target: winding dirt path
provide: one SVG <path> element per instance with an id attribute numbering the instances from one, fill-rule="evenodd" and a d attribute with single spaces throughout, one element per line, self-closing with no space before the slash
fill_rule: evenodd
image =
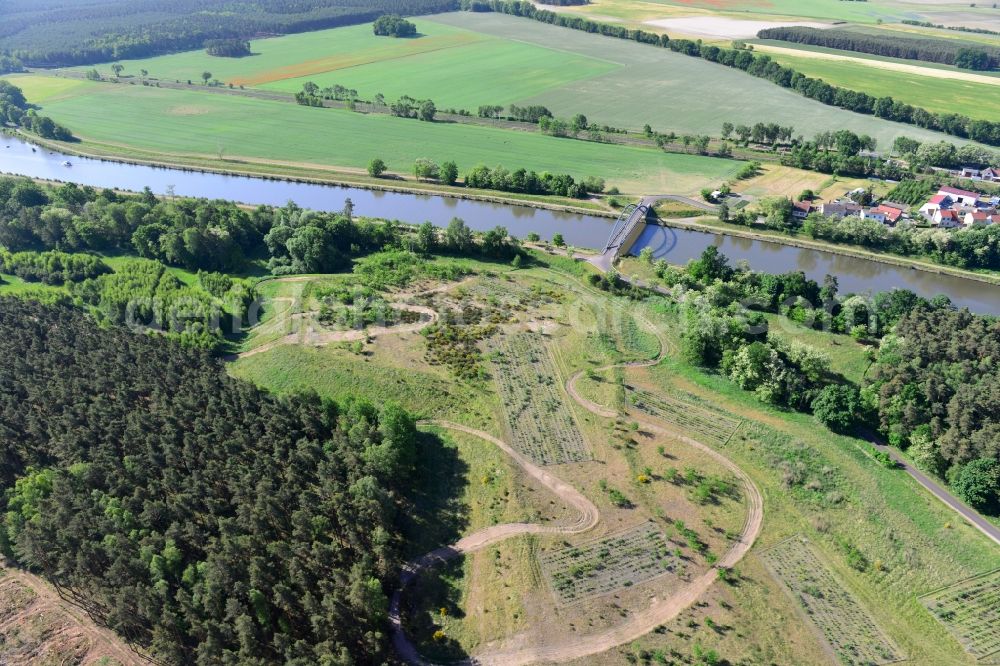
<path id="1" fill-rule="evenodd" d="M 741 482 L 748 507 L 746 520 L 738 538 L 715 566 L 665 599 L 655 598 L 648 607 L 630 613 L 626 621 L 607 630 L 556 644 L 516 648 L 504 648 L 471 656 L 467 663 L 511 666 L 541 662 L 561 662 L 604 652 L 614 647 L 637 639 L 674 618 L 697 601 L 718 579 L 717 568 L 731 568 L 745 556 L 757 538 L 763 522 L 763 499 L 759 490 L 747 474 L 728 458 L 712 448 L 641 416 L 632 417 L 650 431 L 670 435 L 707 454 L 733 473 Z M 407 663 L 430 666 L 406 635 L 401 621 L 401 599 L 408 586 L 422 570 L 462 554 L 474 552 L 504 539 L 523 534 L 551 533 L 574 534 L 590 530 L 599 523 L 599 514 L 595 505 L 574 487 L 534 464 L 503 441 L 487 433 L 445 421 L 428 421 L 427 423 L 464 432 L 478 437 L 500 448 L 526 472 L 580 512 L 579 518 L 572 524 L 563 526 L 517 523 L 493 526 L 474 533 L 449 546 L 442 547 L 404 565 L 400 586 L 392 597 L 389 614 L 393 632 L 393 642 L 399 656 Z M 583 408 L 600 417 L 617 418 L 618 412 L 584 398 L 576 388 L 576 383 L 583 374 L 580 370 L 566 382 L 567 393 Z M 653 331 L 660 343 L 660 352 L 654 360 L 609 365 L 598 371 L 621 367 L 652 367 L 664 358 L 669 343 L 650 321 L 640 318 Z"/>
<path id="2" fill-rule="evenodd" d="M 558 497 L 577 510 L 579 515 L 572 523 L 559 525 L 544 525 L 536 523 L 513 523 L 491 526 L 465 537 L 454 544 L 437 549 L 405 565 L 401 578 L 401 582 L 390 602 L 389 616 L 393 631 L 393 643 L 399 656 L 409 663 L 425 665 L 431 663 L 424 660 L 403 630 L 401 615 L 401 596 L 407 587 L 423 569 L 437 565 L 455 557 L 480 550 L 500 541 L 523 534 L 579 534 L 593 529 L 600 520 L 599 510 L 590 500 L 575 488 L 534 463 L 500 439 L 486 432 L 450 422 L 439 420 L 429 420 L 420 423 L 454 430 L 475 436 L 497 447 L 509 456 L 529 476 L 535 479 Z"/>

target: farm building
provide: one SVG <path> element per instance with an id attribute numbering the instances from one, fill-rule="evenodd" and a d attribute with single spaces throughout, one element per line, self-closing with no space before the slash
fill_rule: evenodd
<path id="1" fill-rule="evenodd" d="M 958 204 L 976 206 L 982 196 L 978 193 L 951 187 L 943 187 L 938 190 L 938 195 L 946 195 L 952 198 L 954 202 Z"/>

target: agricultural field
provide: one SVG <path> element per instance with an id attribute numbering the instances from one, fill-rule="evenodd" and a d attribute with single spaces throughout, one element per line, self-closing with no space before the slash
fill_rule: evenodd
<path id="1" fill-rule="evenodd" d="M 213 58 L 197 51 L 126 63 L 122 83 L 58 80 L 36 74 L 12 77 L 43 110 L 83 139 L 80 149 L 109 154 L 147 152 L 170 159 L 227 164 L 271 165 L 274 169 L 329 168 L 360 174 L 374 156 L 382 157 L 391 172 L 408 175 L 416 158 L 457 161 L 461 173 L 479 164 L 569 173 L 577 178 L 597 175 L 625 192 L 696 192 L 733 174 L 737 162 L 691 155 L 668 155 L 655 150 L 567 140 L 492 127 L 417 122 L 376 114 L 301 107 L 282 100 L 247 96 L 238 87 L 262 88 L 254 94 L 295 92 L 305 81 L 356 88 L 363 100 L 382 92 L 389 101 L 402 94 L 433 99 L 439 109 L 493 104 L 544 105 L 563 118 L 581 112 L 592 122 L 635 130 L 648 123 L 656 130 L 717 135 L 724 122 L 751 124 L 765 120 L 794 126 L 805 137 L 836 126 L 875 136 L 884 147 L 902 133 L 925 141 L 944 138 L 939 134 L 829 107 L 735 70 L 661 49 L 503 15 L 459 12 L 418 19 L 421 36 L 408 41 L 375 38 L 367 25 L 255 41 L 256 55 L 240 59 Z M 237 86 L 236 91 L 207 90 L 200 83 L 202 70 Z M 143 68 L 150 78 L 181 82 L 180 89 L 139 85 Z M 735 95 L 742 100 L 739 106 L 722 103 Z M 455 87 L 454 80 L 480 82 Z"/>
<path id="2" fill-rule="evenodd" d="M 1000 659 L 1000 570 L 961 581 L 945 588 L 925 595 L 920 599 L 926 607 L 955 637 L 967 652 L 984 664 L 997 663 Z"/>
<path id="3" fill-rule="evenodd" d="M 836 52 L 828 53 L 791 48 L 787 45 L 774 46 L 770 42 L 756 48 L 769 54 L 778 62 L 811 77 L 819 78 L 833 85 L 855 90 L 878 96 L 890 93 L 894 99 L 940 113 L 958 113 L 972 118 L 996 121 L 1000 118 L 1000 77 L 967 72 L 955 69 L 933 68 L 898 60 L 886 61 L 867 58 L 859 55 Z"/>
<path id="4" fill-rule="evenodd" d="M 578 80 L 522 100 L 520 104 L 544 104 L 561 116 L 580 112 L 596 122 L 638 129 L 646 123 L 661 131 L 691 132 L 717 135 L 724 122 L 753 124 L 764 120 L 794 126 L 798 132 L 808 137 L 833 127 L 850 129 L 876 137 L 882 145 L 889 145 L 898 134 L 937 140 L 944 137 L 936 133 L 842 110 L 813 101 L 761 79 L 699 59 L 618 39 L 601 37 L 508 16 L 461 12 L 434 16 L 435 21 L 499 37 L 539 45 L 559 44 L 561 51 L 598 58 L 619 64 L 621 68 L 605 75 Z M 739 106 L 724 102 L 739 97 Z"/>
<path id="5" fill-rule="evenodd" d="M 894 22 L 905 19 L 911 19 L 956 25 L 960 24 L 981 25 L 1000 20 L 988 4 L 979 7 L 964 0 L 932 0 L 925 2 L 918 0 L 886 0 L 882 2 L 847 2 L 843 0 L 768 0 L 764 3 L 757 0 L 664 0 L 661 4 L 693 13 L 702 10 L 710 11 L 709 16 L 771 17 L 796 20 L 805 19 L 841 22 L 845 21 L 874 24 L 879 21 Z M 599 12 L 602 4 L 613 6 L 618 4 L 618 0 L 595 0 L 595 11 Z"/>
<path id="6" fill-rule="evenodd" d="M 731 186 L 738 194 L 756 197 L 775 196 L 783 196 L 794 198 L 806 189 L 811 189 L 822 201 L 840 197 L 857 187 L 872 188 L 875 194 L 887 192 L 890 187 L 882 182 L 859 178 L 840 177 L 773 164 L 764 164 L 759 175 L 746 181 L 738 181 Z"/>
<path id="7" fill-rule="evenodd" d="M 890 663 L 901 660 L 905 657 L 879 627 L 868 612 L 824 563 L 816 555 L 808 544 L 799 538 L 792 537 L 761 554 L 768 567 L 798 602 L 805 613 L 821 633 L 840 662 L 848 666 L 865 666 Z"/>
<path id="8" fill-rule="evenodd" d="M 547 465 L 589 460 L 591 454 L 564 395 L 559 378 L 543 337 L 535 333 L 517 333 L 497 337 L 490 341 L 492 369 L 513 446 L 538 464 Z"/>
<path id="9" fill-rule="evenodd" d="M 555 597 L 563 604 L 569 604 L 594 596 L 600 596 L 670 574 L 676 574 L 684 568 L 684 563 L 674 555 L 665 536 L 654 523 L 647 522 L 633 528 L 583 544 L 540 552 L 539 559 L 542 572 Z"/>
<path id="10" fill-rule="evenodd" d="M 322 88 L 337 84 L 357 90 L 363 99 L 371 99 L 380 92 L 389 100 L 405 95 L 434 99 L 439 107 L 467 108 L 475 111 L 480 104 L 493 103 L 506 105 L 578 79 L 601 75 L 619 68 L 616 64 L 596 58 L 513 41 L 417 18 L 419 37 L 412 39 L 390 39 L 373 35 L 370 24 L 257 40 L 250 43 L 254 56 L 238 59 L 212 57 L 203 52 L 188 52 L 144 60 L 122 61 L 127 76 L 134 80 L 144 68 L 150 79 L 201 83 L 203 72 L 208 71 L 223 83 L 293 93 L 301 91 L 304 83 L 310 80 Z M 97 68 L 106 77 L 114 76 L 107 65 Z M 79 74 L 89 68 L 75 68 L 67 71 Z M 464 85 L 454 86 L 454 80 L 461 80 Z"/>
<path id="11" fill-rule="evenodd" d="M 670 423 L 691 434 L 697 440 L 723 446 L 731 439 L 741 424 L 741 420 L 725 415 L 714 410 L 710 410 L 687 401 L 676 399 L 664 393 L 656 393 L 632 386 L 626 385 L 626 400 L 629 406 L 637 411 Z"/>
<path id="12" fill-rule="evenodd" d="M 669 187 L 672 191 L 689 192 L 731 176 L 740 165 L 737 161 L 691 155 L 674 155 L 644 148 L 570 140 L 532 133 L 508 131 L 492 127 L 421 122 L 378 114 L 361 114 L 345 110 L 308 108 L 290 103 L 198 91 L 86 82 L 68 94 L 43 105 L 43 110 L 82 138 L 79 150 L 102 149 L 129 154 L 131 146 L 169 157 L 207 157 L 224 167 L 237 168 L 245 161 L 281 167 L 316 166 L 362 173 L 373 156 L 382 158 L 393 172 L 411 175 L 414 161 L 422 157 L 439 162 L 455 160 L 462 174 L 478 164 L 564 173 L 579 179 L 594 175 L 628 192 Z M 45 77 L 16 77 L 28 96 Z"/>

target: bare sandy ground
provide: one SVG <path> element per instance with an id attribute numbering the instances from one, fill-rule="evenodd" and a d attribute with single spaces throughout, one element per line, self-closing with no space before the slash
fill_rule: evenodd
<path id="1" fill-rule="evenodd" d="M 755 37 L 760 30 L 771 28 L 793 26 L 802 26 L 822 29 L 833 27 L 829 24 L 814 22 L 790 22 L 736 19 L 723 17 L 705 16 L 689 16 L 691 17 L 669 18 L 646 21 L 645 24 L 690 35 L 732 39 L 751 38 Z"/>
<path id="2" fill-rule="evenodd" d="M 869 67 L 950 80 L 958 80 L 991 85 L 1000 85 L 1000 77 L 996 77 L 968 72 L 960 72 L 916 65 L 870 59 L 862 57 L 856 57 L 830 53 L 803 50 L 766 44 L 754 44 L 754 50 L 763 52 L 783 54 L 791 56 L 834 61 L 848 61 Z"/>
<path id="3" fill-rule="evenodd" d="M 16 645 L 6 645 L 0 640 L 0 665 L 13 666 L 44 663 L 49 664 L 79 664 L 85 666 L 99 666 L 103 664 L 119 664 L 123 666 L 142 666 L 153 663 L 130 648 L 123 639 L 107 628 L 96 624 L 84 610 L 63 599 L 47 581 L 26 571 L 4 566 L 1 586 L 18 586 L 31 592 L 23 608 L 8 608 L 9 613 L 0 621 L 0 634 L 10 632 L 19 624 L 26 624 L 50 616 L 52 632 L 44 635 L 40 644 L 28 647 L 36 650 L 20 654 Z M 74 655 L 74 647 L 81 650 Z"/>

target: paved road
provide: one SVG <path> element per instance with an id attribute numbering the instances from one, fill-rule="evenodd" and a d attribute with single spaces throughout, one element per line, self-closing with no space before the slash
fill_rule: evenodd
<path id="1" fill-rule="evenodd" d="M 718 206 L 704 201 L 678 195 L 664 194 L 660 195 L 651 195 L 643 198 L 642 204 L 651 207 L 657 203 L 667 200 L 679 202 L 697 209 L 712 213 L 718 212 Z"/>
<path id="2" fill-rule="evenodd" d="M 904 470 L 922 486 L 947 506 L 957 513 L 1000 546 L 1000 528 L 991 523 L 977 512 L 969 507 L 930 477 L 911 465 L 894 449 L 886 444 L 877 434 L 870 431 L 865 431 L 862 436 L 877 449 L 889 455 Z"/>

